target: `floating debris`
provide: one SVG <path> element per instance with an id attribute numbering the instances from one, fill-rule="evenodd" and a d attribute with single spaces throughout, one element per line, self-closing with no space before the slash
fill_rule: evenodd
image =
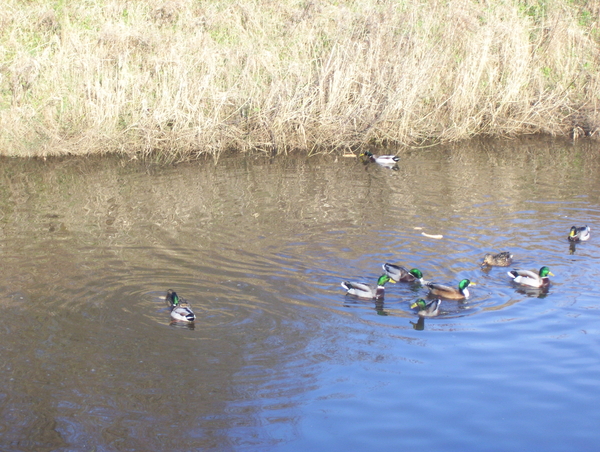
<path id="1" fill-rule="evenodd" d="M 437 235 L 428 234 L 424 232 L 421 233 L 421 234 L 426 237 L 436 239 L 441 239 L 444 237 L 441 234 Z"/>

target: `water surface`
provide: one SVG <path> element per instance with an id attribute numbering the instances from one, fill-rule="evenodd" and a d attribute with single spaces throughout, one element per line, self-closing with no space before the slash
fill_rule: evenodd
<path id="1" fill-rule="evenodd" d="M 4 451 L 217 451 L 374 450 L 420 448 L 427 450 L 590 450 L 598 444 L 599 338 L 598 242 L 600 162 L 597 144 L 534 139 L 482 142 L 403 152 L 396 171 L 340 157 L 223 158 L 219 163 L 195 162 L 168 166 L 114 159 L 3 160 L 0 171 L 1 334 L 0 449 Z M 344 280 L 375 282 L 385 261 L 422 269 L 426 279 L 453 284 L 466 277 L 477 283 L 468 302 L 443 301 L 441 316 L 421 321 L 408 306 L 427 292 L 417 285 L 388 285 L 383 303 L 352 299 L 339 285 Z M 524 290 L 511 284 L 504 268 L 480 269 L 483 254 L 505 250 L 513 252 L 517 268 L 537 269 L 547 264 L 555 275 L 548 291 Z M 163 295 L 170 287 L 190 301 L 198 318 L 193 326 L 171 324 Z M 592 226 L 592 240 L 572 247 L 565 238 L 572 224 Z"/>

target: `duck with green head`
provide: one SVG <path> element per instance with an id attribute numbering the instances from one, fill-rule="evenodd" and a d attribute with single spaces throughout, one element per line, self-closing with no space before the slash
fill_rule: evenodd
<path id="1" fill-rule="evenodd" d="M 588 225 L 581 227 L 572 226 L 568 236 L 568 240 L 574 242 L 587 241 L 590 237 L 590 232 L 591 228 Z"/>
<path id="2" fill-rule="evenodd" d="M 384 296 L 386 283 L 392 281 L 390 277 L 386 274 L 382 274 L 378 279 L 376 288 L 366 283 L 358 282 L 342 282 L 341 286 L 347 290 L 347 294 L 366 299 L 382 299 Z"/>
<path id="3" fill-rule="evenodd" d="M 476 285 L 468 279 L 464 279 L 459 282 L 457 289 L 446 285 L 435 283 L 429 282 L 424 285 L 429 289 L 431 294 L 444 298 L 453 299 L 464 299 L 469 298 L 470 294 L 468 288 L 471 285 Z"/>
<path id="4" fill-rule="evenodd" d="M 171 309 L 171 318 L 176 321 L 187 322 L 194 322 L 196 317 L 191 308 L 190 304 L 185 300 L 179 297 L 173 290 L 169 289 L 166 296 L 166 300 L 168 304 Z"/>
<path id="5" fill-rule="evenodd" d="M 441 303 L 441 299 L 435 299 L 428 303 L 424 299 L 419 299 L 411 305 L 411 309 L 418 308 L 418 315 L 421 317 L 433 317 L 439 315 L 439 307 Z"/>
<path id="6" fill-rule="evenodd" d="M 385 155 L 379 156 L 375 155 L 368 151 L 363 152 L 365 153 L 360 154 L 360 157 L 365 161 L 369 162 L 373 162 L 386 167 L 391 167 L 397 164 L 399 157 L 392 155 Z"/>
<path id="7" fill-rule="evenodd" d="M 517 269 L 508 272 L 508 276 L 512 278 L 513 282 L 524 285 L 537 288 L 549 286 L 550 283 L 549 276 L 556 276 L 548 270 L 550 269 L 546 266 L 542 266 L 537 274 L 533 271 Z"/>
<path id="8" fill-rule="evenodd" d="M 393 282 L 419 282 L 423 285 L 425 283 L 422 272 L 418 269 L 414 268 L 409 270 L 404 267 L 392 264 L 386 263 L 381 266 Z"/>

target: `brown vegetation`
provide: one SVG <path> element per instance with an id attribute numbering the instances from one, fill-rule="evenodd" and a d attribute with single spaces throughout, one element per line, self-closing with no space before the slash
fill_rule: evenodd
<path id="1" fill-rule="evenodd" d="M 582 0 L 426 1 L 368 0 L 341 2 L 331 0 L 285 1 L 97 0 L 66 2 L 7 0 L 0 14 L 0 154 L 21 156 L 115 152 L 136 155 L 160 154 L 170 159 L 194 157 L 205 153 L 216 156 L 227 150 L 281 153 L 296 149 L 314 152 L 356 148 L 384 142 L 408 146 L 460 140 L 479 135 L 499 136 L 538 133 L 579 136 L 597 134 L 600 54 L 599 7 Z"/>

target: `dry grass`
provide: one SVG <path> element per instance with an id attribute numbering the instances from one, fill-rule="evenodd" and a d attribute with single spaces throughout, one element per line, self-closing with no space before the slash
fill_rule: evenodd
<path id="1" fill-rule="evenodd" d="M 410 146 L 433 142 L 449 142 L 480 135 L 498 136 L 531 133 L 594 135 L 597 127 L 596 111 L 600 93 L 599 7 L 582 0 L 428 1 L 367 0 L 343 2 L 321 0 L 305 1 L 91 0 L 73 2 L 6 0 L 0 14 L 0 154 L 21 156 L 118 152 L 137 156 L 160 155 L 169 159 L 192 158 L 202 154 L 217 156 L 228 150 L 281 153 L 296 149 L 315 152 L 358 148 L 375 143 L 387 142 Z"/>

